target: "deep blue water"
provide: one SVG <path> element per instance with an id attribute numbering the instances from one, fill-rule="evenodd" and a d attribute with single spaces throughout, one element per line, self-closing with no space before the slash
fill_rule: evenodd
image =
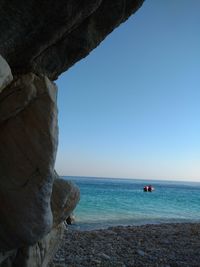
<path id="1" fill-rule="evenodd" d="M 137 225 L 149 223 L 185 222 L 200 222 L 200 183 L 155 181 L 150 181 L 127 179 L 114 179 L 78 177 L 65 177 L 66 179 L 71 180 L 79 186 L 81 193 L 81 199 L 74 213 L 76 219 L 76 223 L 74 227 L 81 229 L 86 229 L 103 228 L 115 225 Z M 143 192 L 143 186 L 147 184 L 152 184 L 155 188 L 155 192 Z"/>

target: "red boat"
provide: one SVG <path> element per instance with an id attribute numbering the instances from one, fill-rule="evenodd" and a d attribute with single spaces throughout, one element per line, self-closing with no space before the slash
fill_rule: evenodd
<path id="1" fill-rule="evenodd" d="M 146 187 L 145 185 L 143 189 L 144 191 L 145 192 L 151 192 L 155 190 L 153 186 L 151 185 L 146 185 Z"/>

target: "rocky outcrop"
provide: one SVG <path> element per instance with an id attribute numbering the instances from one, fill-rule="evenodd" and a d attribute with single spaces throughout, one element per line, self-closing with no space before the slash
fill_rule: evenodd
<path id="1" fill-rule="evenodd" d="M 0 149 L 0 172 L 1 176 L 0 183 L 0 248 L 8 250 L 22 246 L 33 244 L 50 231 L 52 224 L 52 219 L 50 202 L 54 173 L 54 165 L 57 147 L 57 113 L 56 100 L 57 90 L 56 86 L 45 77 L 39 77 L 33 74 L 29 74 L 17 77 L 9 87 L 0 94 L 0 138 L 1 142 Z"/>
<path id="2" fill-rule="evenodd" d="M 79 200 L 80 194 L 78 187 L 71 182 L 60 179 L 55 172 L 55 179 L 53 185 L 53 191 L 51 199 L 51 204 L 54 221 L 53 229 L 48 234 L 31 246 L 26 245 L 14 250 L 9 251 L 5 252 L 0 252 L 0 266 L 3 267 L 42 267 L 46 267 L 58 248 L 64 232 L 65 227 L 62 222 L 69 216 Z"/>
<path id="3" fill-rule="evenodd" d="M 77 202 L 79 201 L 80 195 L 78 187 L 73 184 L 72 182 L 61 179 L 57 177 L 54 182 L 53 187 L 51 200 L 51 204 L 53 215 L 53 220 L 54 226 L 56 226 L 67 219 L 75 208 Z"/>
<path id="4" fill-rule="evenodd" d="M 30 73 L 16 77 L 10 86 L 0 94 L 0 138 L 1 142 L 0 151 L 0 171 L 1 175 L 0 184 L 0 252 L 1 250 L 0 260 L 8 265 L 15 261 L 15 266 L 33 266 L 30 264 L 35 257 L 35 266 L 41 266 L 41 263 L 48 262 L 50 247 L 54 247 L 60 237 L 61 233 L 59 229 L 61 224 L 72 211 L 76 205 L 79 199 L 79 191 L 77 187 L 71 183 L 58 178 L 54 171 L 54 165 L 57 147 L 57 135 L 58 131 L 57 122 L 57 109 L 56 105 L 57 91 L 56 87 L 48 78 Z M 52 230 L 52 211 L 54 216 L 54 226 Z M 53 193 L 51 188 L 54 182 Z"/>
<path id="5" fill-rule="evenodd" d="M 0 57 L 0 266 L 8 266 L 33 267 L 46 266 L 49 258 L 49 251 L 56 247 L 57 241 L 61 234 L 61 222 L 69 216 L 79 200 L 79 189 L 71 183 L 60 179 L 55 179 L 54 166 L 58 142 L 57 107 L 56 100 L 57 88 L 53 82 L 62 72 L 66 70 L 79 60 L 86 56 L 116 27 L 123 22 L 142 5 L 144 0 L 87 0 L 83 1 L 75 0 L 26 0 L 13 1 L 0 0 L 0 54 L 4 57 Z"/>
<path id="6" fill-rule="evenodd" d="M 113 1 L 107 0 L 87 0 L 83 1 L 75 0 L 44 0 L 40 1 L 36 0 L 24 0 L 14 1 L 0 0 L 0 52 L 8 62 L 13 72 L 16 73 L 33 72 L 46 75 L 52 80 L 56 79 L 60 73 L 66 70 L 76 62 L 87 55 L 93 49 L 116 27 L 125 20 L 141 6 L 144 0 L 117 0 Z"/>
<path id="7" fill-rule="evenodd" d="M 5 87 L 9 84 L 10 84 L 13 79 L 12 72 L 11 74 L 11 70 L 8 64 L 2 56 L 0 54 L 0 93 L 2 92 Z"/>
<path id="8" fill-rule="evenodd" d="M 4 254 L 4 259 L 1 264 L 1 255 L 0 258 L 0 266 L 3 267 L 47 267 L 49 262 L 50 261 L 57 250 L 60 244 L 60 241 L 63 235 L 65 229 L 63 224 L 61 224 L 56 227 L 53 228 L 50 233 L 49 233 L 42 239 L 32 246 L 26 246 L 14 251 L 11 251 Z"/>

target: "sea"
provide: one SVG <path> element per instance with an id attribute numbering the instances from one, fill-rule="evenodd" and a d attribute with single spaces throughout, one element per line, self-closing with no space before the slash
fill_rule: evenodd
<path id="1" fill-rule="evenodd" d="M 65 176 L 64 179 L 73 181 L 80 189 L 80 201 L 73 213 L 75 217 L 75 222 L 72 227 L 78 230 L 84 230 L 103 229 L 112 226 L 120 226 L 151 224 L 170 223 L 195 222 L 200 222 L 200 183 L 196 182 L 184 182 L 149 180 L 130 179 L 108 178 L 82 177 L 69 177 Z M 143 187 L 150 184 L 156 189 L 152 192 L 144 192 Z"/>

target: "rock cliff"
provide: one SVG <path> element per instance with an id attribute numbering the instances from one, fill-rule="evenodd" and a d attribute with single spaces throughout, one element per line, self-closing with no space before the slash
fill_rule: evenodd
<path id="1" fill-rule="evenodd" d="M 112 30 L 125 20 L 141 6 L 144 0 L 117 0 L 113 1 L 107 0 L 86 0 L 82 1 L 78 0 L 22 0 L 14 1 L 0 0 L 0 53 L 8 62 L 12 70 L 13 74 L 32 72 L 46 75 L 49 79 L 53 80 L 57 78 L 59 74 L 66 70 L 79 60 L 88 55 L 90 51 L 96 47 Z"/>
<path id="2" fill-rule="evenodd" d="M 79 190 L 74 184 L 60 179 L 54 171 L 54 167 L 58 141 L 57 108 L 57 88 L 53 82 L 61 73 L 65 71 L 78 61 L 89 54 L 113 29 L 123 22 L 142 5 L 143 0 L 86 0 L 82 1 L 78 0 L 22 0 L 14 1 L 0 0 L 0 266 L 23 266 L 32 267 L 47 266 L 50 256 L 57 246 L 58 241 L 62 233 L 62 221 L 68 217 L 79 201 Z"/>

